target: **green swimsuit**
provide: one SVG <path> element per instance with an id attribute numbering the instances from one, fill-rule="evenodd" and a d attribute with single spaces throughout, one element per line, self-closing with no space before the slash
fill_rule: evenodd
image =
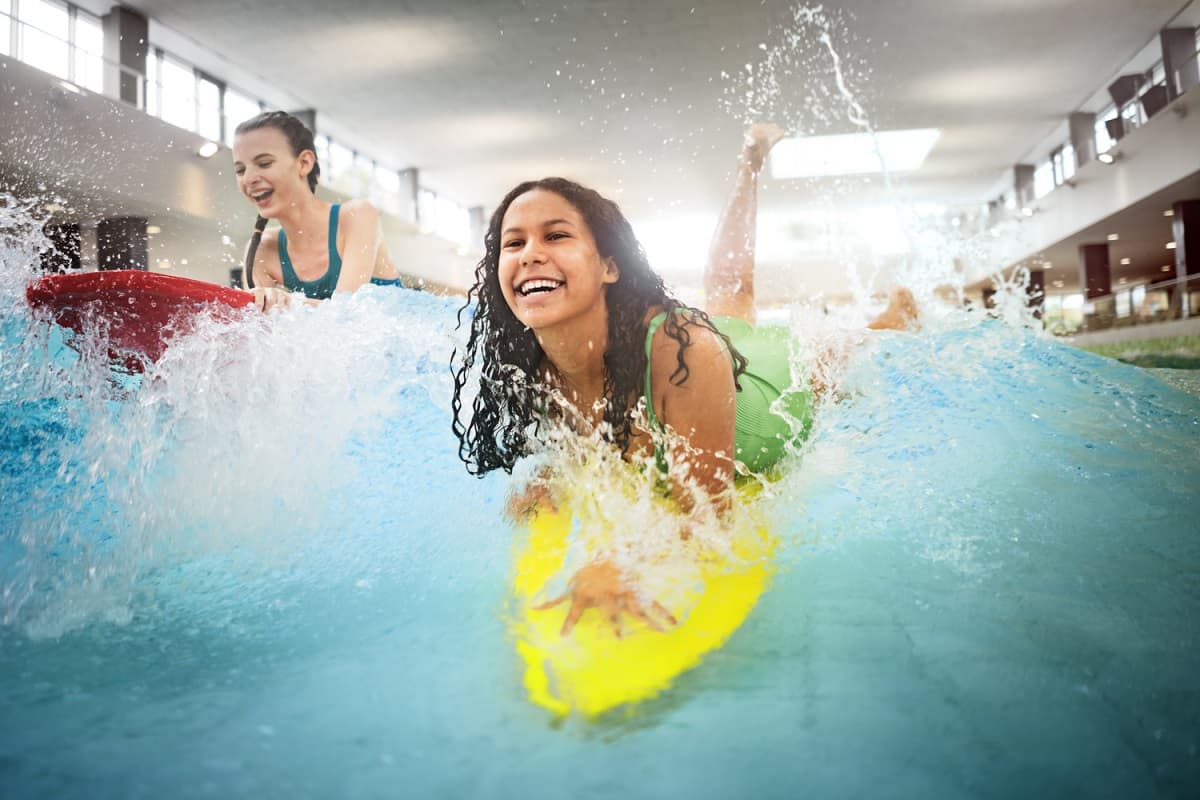
<path id="1" fill-rule="evenodd" d="M 736 393 L 735 458 L 753 472 L 761 473 L 778 463 L 785 456 L 787 440 L 804 438 L 811 426 L 812 396 L 806 391 L 785 392 L 792 384 L 788 330 L 777 326 L 753 326 L 743 320 L 729 317 L 711 317 L 714 327 L 726 335 L 749 364 L 738 380 L 741 389 Z M 666 311 L 653 318 L 647 328 L 646 347 L 647 364 L 644 389 L 649 420 L 653 428 L 661 430 L 662 426 L 655 413 L 652 400 L 650 355 L 653 337 L 666 318 Z M 785 412 L 802 424 L 799 433 L 794 435 L 787 420 L 771 410 L 772 403 L 782 395 Z"/>

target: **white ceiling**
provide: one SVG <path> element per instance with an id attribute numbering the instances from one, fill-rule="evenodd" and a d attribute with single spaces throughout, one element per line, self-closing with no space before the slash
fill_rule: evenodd
<path id="1" fill-rule="evenodd" d="M 716 213 L 747 110 L 747 64 L 761 81 L 771 63 L 777 86 L 758 93 L 757 111 L 805 132 L 848 130 L 847 103 L 837 95 L 830 54 L 817 38 L 824 26 L 795 20 L 794 4 L 783 0 L 355 0 L 335 3 L 313 0 L 139 0 L 137 9 L 310 105 L 380 159 L 421 167 L 426 183 L 466 205 L 492 206 L 506 190 L 522 179 L 558 172 L 592 183 L 641 217 L 670 208 Z M 1008 167 L 1030 154 L 1045 135 L 1148 43 L 1185 3 L 1179 0 L 841 0 L 825 4 L 827 26 L 851 87 L 877 128 L 940 127 L 944 133 L 924 167 L 906 182 L 911 198 L 952 204 L 982 201 Z M 805 202 L 811 185 L 769 186 L 764 203 L 786 207 Z M 858 195 L 861 181 L 841 181 L 835 196 Z"/>

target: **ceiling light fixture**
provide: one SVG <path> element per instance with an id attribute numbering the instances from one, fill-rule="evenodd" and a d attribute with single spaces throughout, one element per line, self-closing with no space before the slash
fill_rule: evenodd
<path id="1" fill-rule="evenodd" d="M 875 173 L 912 171 L 920 167 L 940 136 L 939 129 L 912 129 L 907 130 L 786 138 L 775 146 L 770 156 L 772 177 L 779 179 Z"/>
<path id="2" fill-rule="evenodd" d="M 1176 242 L 1172 241 L 1166 244 L 1166 249 L 1172 250 L 1176 249 Z"/>
<path id="3" fill-rule="evenodd" d="M 1130 265 L 1131 263 L 1131 258 L 1127 257 L 1120 259 L 1120 264 L 1123 265 Z"/>
<path id="4" fill-rule="evenodd" d="M 1021 214 L 1025 217 L 1032 217 L 1036 211 L 1031 207 L 1026 206 L 1021 209 Z"/>
<path id="5" fill-rule="evenodd" d="M 1119 284 L 1123 285 L 1128 283 L 1128 279 L 1125 277 L 1121 277 L 1119 280 Z"/>
<path id="6" fill-rule="evenodd" d="M 213 156 L 219 151 L 220 145 L 212 141 L 205 141 L 196 151 L 198 156 L 205 159 L 211 158 Z"/>
<path id="7" fill-rule="evenodd" d="M 1107 235 L 1107 240 L 1111 242 L 1114 241 L 1118 241 L 1120 238 L 1119 234 L 1114 233 Z"/>
<path id="8" fill-rule="evenodd" d="M 1171 271 L 1171 265 L 1166 265 L 1162 266 L 1160 271 L 1165 273 Z"/>
<path id="9" fill-rule="evenodd" d="M 1163 212 L 1163 216 L 1166 217 L 1173 217 L 1174 215 L 1174 209 L 1172 208 L 1173 209 L 1168 209 L 1164 211 Z"/>
<path id="10" fill-rule="evenodd" d="M 148 225 L 146 228 L 146 233 L 149 235 L 153 235 L 161 233 L 161 227 L 156 225 Z"/>
<path id="11" fill-rule="evenodd" d="M 1097 155 L 1097 160 L 1107 165 L 1111 165 L 1122 158 L 1121 152 L 1117 150 L 1111 150 L 1107 152 Z"/>

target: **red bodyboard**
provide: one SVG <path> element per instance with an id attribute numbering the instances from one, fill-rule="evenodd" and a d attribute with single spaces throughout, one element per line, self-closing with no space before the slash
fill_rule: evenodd
<path id="1" fill-rule="evenodd" d="M 105 320 L 110 355 L 133 371 L 141 371 L 144 359 L 156 362 L 165 350 L 172 336 L 189 332 L 198 314 L 231 317 L 233 310 L 252 305 L 253 293 L 197 280 L 139 270 L 112 270 L 106 271 L 47 275 L 29 285 L 26 293 L 29 304 L 36 309 L 46 309 L 58 324 L 84 334 L 88 319 L 99 318 Z"/>

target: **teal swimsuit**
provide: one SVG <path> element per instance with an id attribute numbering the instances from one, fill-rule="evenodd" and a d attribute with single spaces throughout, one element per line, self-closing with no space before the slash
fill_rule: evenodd
<path id="1" fill-rule="evenodd" d="M 287 251 L 287 234 L 280 228 L 277 239 L 284 287 L 290 292 L 301 291 L 309 298 L 323 300 L 332 297 L 336 288 L 342 265 L 342 260 L 336 246 L 340 204 L 334 204 L 330 210 L 328 237 L 329 262 L 327 272 L 321 277 L 312 281 L 302 281 L 297 275 Z M 402 286 L 400 279 L 384 279 L 372 277 L 369 283 L 382 286 Z"/>
<path id="2" fill-rule="evenodd" d="M 712 317 L 709 321 L 730 339 L 733 345 L 748 360 L 746 371 L 737 379 L 741 389 L 736 393 L 735 458 L 753 472 L 762 473 L 780 462 L 786 453 L 786 443 L 792 439 L 803 439 L 811 428 L 812 405 L 811 393 L 803 391 L 786 391 L 792 384 L 788 330 L 777 326 L 753 326 L 743 320 L 727 317 Z M 653 318 L 648 326 L 645 346 L 647 363 L 644 388 L 648 415 L 652 427 L 661 431 L 662 425 L 654 411 L 651 390 L 651 348 L 654 335 L 666 318 L 666 311 Z M 795 435 L 787 419 L 771 410 L 772 403 L 782 395 L 785 413 L 801 423 L 800 431 Z"/>

